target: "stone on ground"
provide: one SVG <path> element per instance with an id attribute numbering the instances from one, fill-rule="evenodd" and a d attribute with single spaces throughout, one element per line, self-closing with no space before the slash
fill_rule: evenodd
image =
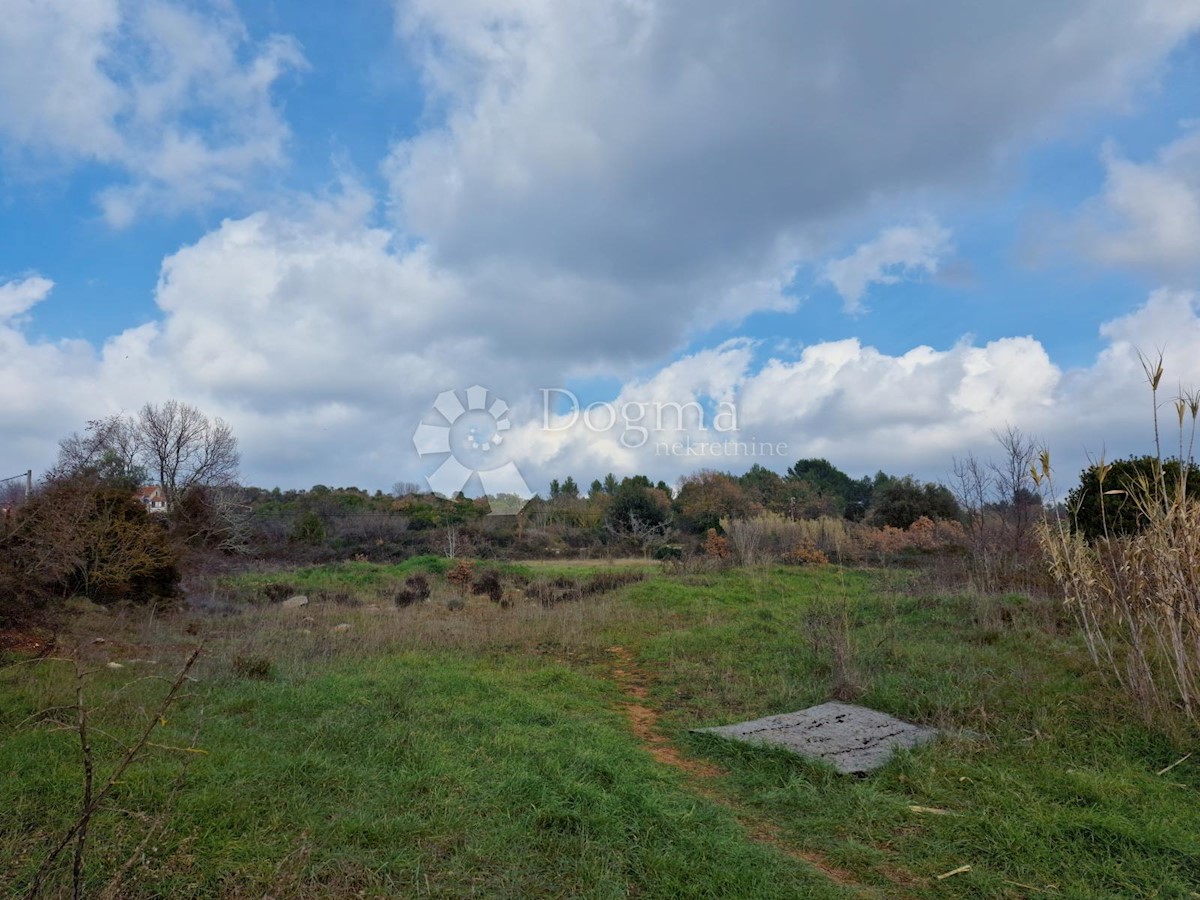
<path id="1" fill-rule="evenodd" d="M 297 595 L 287 599 L 282 602 L 281 606 L 286 609 L 299 608 L 307 605 L 309 601 L 307 596 L 301 595 Z"/>
<path id="2" fill-rule="evenodd" d="M 843 774 L 865 774 L 883 766 L 897 748 L 912 748 L 928 742 L 939 734 L 937 729 L 916 725 L 868 708 L 839 702 L 829 702 L 800 711 L 724 726 L 693 729 L 697 732 L 714 734 L 742 742 L 767 744 L 782 747 L 806 758 L 828 762 Z"/>

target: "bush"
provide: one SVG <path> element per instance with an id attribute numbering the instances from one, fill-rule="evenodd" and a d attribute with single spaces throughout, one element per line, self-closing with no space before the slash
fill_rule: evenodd
<path id="1" fill-rule="evenodd" d="M 500 603 L 504 595 L 504 591 L 499 570 L 489 569 L 483 573 L 475 581 L 473 587 L 473 593 L 477 595 L 486 596 L 491 602 Z"/>
<path id="2" fill-rule="evenodd" d="M 827 557 L 821 550 L 808 546 L 798 546 L 783 556 L 783 562 L 790 565 L 806 565 L 817 566 L 826 565 L 830 562 Z"/>
<path id="3" fill-rule="evenodd" d="M 398 590 L 394 598 L 395 606 L 400 607 L 405 607 L 424 602 L 431 596 L 431 587 L 425 574 L 417 573 L 407 577 L 403 587 Z"/>
<path id="4" fill-rule="evenodd" d="M 0 539 L 0 586 L 5 587 L 8 601 L 0 616 L 9 619 L 20 609 L 32 610 L 76 594 L 105 605 L 122 600 L 138 602 L 175 595 L 179 579 L 179 556 L 162 522 L 153 519 L 123 486 L 108 485 L 82 476 L 45 483 L 16 513 L 9 529 Z"/>
<path id="5" fill-rule="evenodd" d="M 1066 505 L 1072 516 L 1071 525 L 1090 541 L 1106 534 L 1112 536 L 1137 534 L 1151 523 L 1137 499 L 1139 483 L 1159 482 L 1159 460 L 1153 456 L 1141 456 L 1107 463 L 1101 462 L 1081 472 L 1080 482 L 1067 496 Z M 1170 493 L 1182 484 L 1187 496 L 1194 500 L 1200 500 L 1200 478 L 1186 478 L 1185 469 L 1194 469 L 1194 463 L 1189 462 L 1185 468 L 1177 458 L 1161 462 L 1161 488 Z"/>

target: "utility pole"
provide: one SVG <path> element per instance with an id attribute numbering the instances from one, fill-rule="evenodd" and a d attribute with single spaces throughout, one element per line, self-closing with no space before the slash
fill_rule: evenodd
<path id="1" fill-rule="evenodd" d="M 25 481 L 25 499 L 28 500 L 32 493 L 33 481 L 33 470 L 31 469 L 24 473 L 6 478 L 0 478 L 0 484 L 21 479 Z"/>

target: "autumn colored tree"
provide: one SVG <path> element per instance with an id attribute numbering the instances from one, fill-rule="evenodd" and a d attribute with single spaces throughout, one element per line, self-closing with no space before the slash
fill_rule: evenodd
<path id="1" fill-rule="evenodd" d="M 741 518 L 750 514 L 751 504 L 738 480 L 729 474 L 710 470 L 703 470 L 682 479 L 673 505 L 683 526 L 694 533 L 702 533 L 710 529 L 718 529 L 721 518 Z"/>

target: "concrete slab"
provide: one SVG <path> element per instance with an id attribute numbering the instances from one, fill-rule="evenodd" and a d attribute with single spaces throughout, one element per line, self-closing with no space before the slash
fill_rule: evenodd
<path id="1" fill-rule="evenodd" d="M 940 734 L 937 729 L 916 725 L 868 708 L 839 702 L 829 702 L 800 711 L 724 726 L 694 729 L 697 733 L 709 733 L 749 743 L 760 743 L 782 747 L 807 758 L 826 761 L 843 774 L 865 774 L 883 766 L 898 747 L 911 748 L 928 742 Z"/>

